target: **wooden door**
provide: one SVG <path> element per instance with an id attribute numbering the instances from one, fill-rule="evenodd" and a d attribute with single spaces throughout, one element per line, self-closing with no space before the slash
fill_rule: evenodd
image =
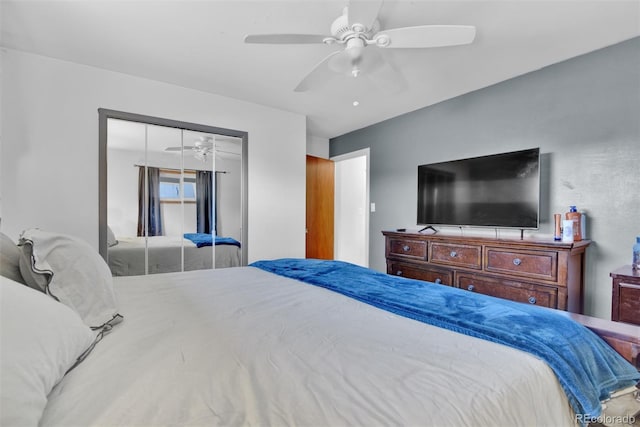
<path id="1" fill-rule="evenodd" d="M 306 167 L 306 258 L 333 259 L 334 255 L 334 161 L 312 156 L 307 156 Z"/>

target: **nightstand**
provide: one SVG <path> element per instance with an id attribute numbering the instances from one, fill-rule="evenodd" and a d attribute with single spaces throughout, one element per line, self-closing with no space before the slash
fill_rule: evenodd
<path id="1" fill-rule="evenodd" d="M 632 270 L 630 264 L 617 269 L 610 273 L 612 280 L 612 309 L 611 320 L 616 321 L 640 325 L 640 270 Z"/>

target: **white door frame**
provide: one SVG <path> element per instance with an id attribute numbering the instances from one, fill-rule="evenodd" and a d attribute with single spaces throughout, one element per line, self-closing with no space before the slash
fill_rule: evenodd
<path id="1" fill-rule="evenodd" d="M 365 157 L 366 166 L 365 201 L 363 208 L 364 212 L 364 249 L 364 256 L 365 258 L 363 266 L 368 267 L 369 265 L 369 246 L 370 200 L 370 148 L 366 148 L 329 158 L 337 164 L 342 161 L 359 157 Z M 334 252 L 339 254 L 338 247 L 341 237 L 338 232 L 338 227 L 337 227 L 339 219 L 338 215 L 334 215 L 335 220 L 334 245 Z M 336 178 L 335 183 L 336 189 L 335 194 L 338 194 L 338 187 L 349 183 L 340 182 Z M 338 204 L 338 200 L 336 200 L 336 211 L 339 207 Z"/>

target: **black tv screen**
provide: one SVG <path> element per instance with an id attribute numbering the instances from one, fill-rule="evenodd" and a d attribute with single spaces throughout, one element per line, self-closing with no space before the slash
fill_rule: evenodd
<path id="1" fill-rule="evenodd" d="M 539 148 L 423 165 L 418 166 L 418 198 L 417 221 L 419 225 L 443 225 L 505 228 L 538 229 L 539 220 L 540 181 L 539 166 Z"/>

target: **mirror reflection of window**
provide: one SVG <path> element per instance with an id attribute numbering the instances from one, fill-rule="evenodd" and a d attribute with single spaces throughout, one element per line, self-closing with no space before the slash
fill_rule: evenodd
<path id="1" fill-rule="evenodd" d="M 183 174 L 178 170 L 160 169 L 160 199 L 162 203 L 179 203 L 183 201 L 186 203 L 196 203 L 196 176 L 195 171 L 184 170 Z M 183 185 L 181 185 L 181 175 L 183 180 Z"/>

